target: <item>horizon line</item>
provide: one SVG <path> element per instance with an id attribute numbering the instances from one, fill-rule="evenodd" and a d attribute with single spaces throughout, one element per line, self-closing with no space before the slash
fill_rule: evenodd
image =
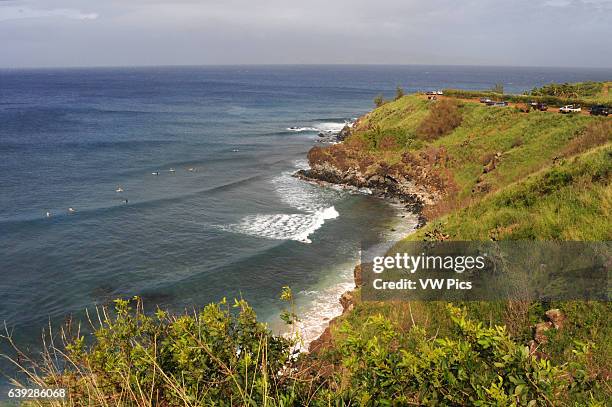
<path id="1" fill-rule="evenodd" d="M 314 67 L 331 67 L 335 66 L 342 67 L 358 66 L 367 67 L 392 67 L 413 66 L 436 67 L 462 67 L 485 68 L 522 68 L 567 69 L 577 69 L 612 70 L 612 67 L 586 66 L 580 66 L 514 65 L 476 64 L 439 64 L 409 63 L 401 64 L 391 63 L 387 64 L 383 63 L 231 63 L 227 64 L 223 63 L 217 64 L 151 64 L 119 65 L 66 65 L 30 66 L 0 66 L 0 70 L 34 70 L 71 69 L 87 69 L 150 68 L 184 68 L 208 67 L 305 67 L 309 66 Z"/>

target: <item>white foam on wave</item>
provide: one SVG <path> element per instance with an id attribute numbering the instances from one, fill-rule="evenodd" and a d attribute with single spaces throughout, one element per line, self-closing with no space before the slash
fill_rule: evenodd
<path id="1" fill-rule="evenodd" d="M 291 176 L 293 172 L 287 172 L 270 180 L 279 196 L 280 200 L 288 206 L 300 212 L 298 213 L 258 214 L 245 216 L 237 223 L 219 227 L 227 231 L 277 240 L 292 240 L 304 243 L 311 243 L 310 235 L 323 226 L 326 220 L 338 218 L 339 214 L 333 205 L 340 195 L 337 191 L 324 190 L 319 187 L 311 185 Z M 299 160 L 294 163 L 297 168 L 308 166 L 306 162 Z"/>
<path id="2" fill-rule="evenodd" d="M 338 269 L 332 270 L 325 274 L 327 278 L 319 284 L 320 288 L 302 291 L 298 293 L 298 308 L 297 312 L 300 319 L 297 325 L 303 344 L 302 349 L 307 350 L 309 344 L 320 336 L 328 326 L 330 320 L 338 316 L 342 313 L 342 306 L 339 301 L 340 296 L 345 292 L 354 289 L 353 270 L 357 260 L 340 265 Z"/>
<path id="3" fill-rule="evenodd" d="M 287 131 L 300 132 L 314 132 L 335 133 L 339 132 L 347 125 L 351 127 L 354 121 L 345 120 L 341 122 L 319 122 L 312 126 L 294 126 L 286 128 Z"/>
<path id="4" fill-rule="evenodd" d="M 350 123 L 345 121 L 346 122 L 323 122 L 316 125 L 316 127 L 319 131 L 326 132 L 337 132 L 341 131 L 344 127 L 346 125 Z"/>
<path id="5" fill-rule="evenodd" d="M 317 230 L 329 219 L 337 218 L 339 214 L 333 206 L 312 213 L 304 214 L 266 214 L 250 215 L 245 217 L 238 223 L 221 227 L 221 229 L 232 232 L 271 239 L 280 240 L 292 240 L 304 243 L 311 243 L 309 236 Z"/>
<path id="6" fill-rule="evenodd" d="M 314 131 L 318 131 L 319 130 L 315 127 L 290 127 L 285 130 L 296 132 Z"/>

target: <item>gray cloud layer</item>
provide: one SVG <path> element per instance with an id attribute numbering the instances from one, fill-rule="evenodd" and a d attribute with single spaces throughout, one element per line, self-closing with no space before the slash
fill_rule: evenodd
<path id="1" fill-rule="evenodd" d="M 299 2 L 280 0 L 166 0 L 105 0 L 0 0 L 0 66 L 79 66 L 179 64 L 289 63 L 473 64 L 612 67 L 612 0 L 428 0 L 314 0 Z"/>

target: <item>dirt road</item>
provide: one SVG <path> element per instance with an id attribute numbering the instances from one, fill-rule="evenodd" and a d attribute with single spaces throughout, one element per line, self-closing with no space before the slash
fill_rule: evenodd
<path id="1" fill-rule="evenodd" d="M 468 103 L 476 103 L 480 104 L 479 98 L 463 98 L 450 96 L 436 95 L 437 100 L 452 99 L 462 101 Z M 525 111 L 526 114 L 528 114 L 527 105 L 524 103 L 518 103 L 508 102 L 508 107 L 517 107 Z M 550 107 L 544 112 L 551 113 L 560 113 L 558 107 Z M 584 109 L 579 113 L 568 113 L 568 115 L 574 115 L 578 114 L 585 115 L 590 115 L 588 109 Z M 420 98 L 425 99 L 431 96 L 425 95 L 419 95 Z M 608 118 L 612 118 L 612 116 L 608 116 Z"/>

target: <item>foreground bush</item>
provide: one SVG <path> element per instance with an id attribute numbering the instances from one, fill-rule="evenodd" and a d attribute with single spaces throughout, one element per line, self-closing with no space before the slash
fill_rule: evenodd
<path id="1" fill-rule="evenodd" d="M 144 406 L 240 406 L 445 405 L 458 406 L 563 405 L 569 399 L 583 400 L 597 406 L 589 392 L 596 382 L 585 372 L 584 361 L 589 357 L 589 345 L 583 344 L 569 362 L 556 366 L 546 359 L 536 359 L 527 348 L 511 340 L 503 327 L 488 328 L 468 318 L 462 309 L 449 305 L 448 312 L 457 334 L 443 338 L 427 337 L 424 330 L 416 325 L 404 332 L 383 316 L 372 315 L 359 327 L 344 326 L 336 344 L 326 354 L 296 356 L 293 341 L 273 334 L 257 320 L 254 312 L 245 301 L 236 301 L 232 308 L 225 301 L 209 305 L 197 314 L 174 317 L 160 311 L 151 316 L 145 315 L 138 301 L 117 300 L 112 317 L 106 310 L 101 313 L 101 323 L 88 346 L 79 334 L 62 348 L 49 347 L 43 361 L 24 368 L 30 377 L 24 387 L 59 387 L 67 389 L 68 399 L 35 403 L 39 405 Z M 289 323 L 295 322 L 295 314 L 286 310 L 281 317 Z M 316 372 L 322 365 L 327 372 L 322 376 Z M 290 290 L 283 295 L 290 300 Z"/>
<path id="2" fill-rule="evenodd" d="M 64 330 L 65 345 L 60 348 L 51 347 L 46 350 L 43 362 L 32 361 L 32 366 L 22 366 L 30 381 L 24 387 L 50 387 L 67 389 L 68 398 L 57 405 L 76 405 L 140 406 L 159 405 L 202 406 L 246 405 L 253 406 L 296 404 L 294 372 L 286 369 L 294 367 L 294 341 L 272 334 L 263 323 L 258 322 L 254 311 L 244 300 L 236 301 L 231 308 L 225 301 L 207 306 L 197 314 L 174 316 L 159 310 L 153 315 L 145 315 L 138 299 L 129 301 L 116 299 L 114 310 L 103 309 L 99 314 L 99 325 L 93 334 L 89 346 L 84 336 L 79 334 L 68 336 Z"/>
<path id="3" fill-rule="evenodd" d="M 344 327 L 344 338 L 338 346 L 345 369 L 341 394 L 345 401 L 357 401 L 359 405 L 422 405 L 479 406 L 547 406 L 568 405 L 570 400 L 584 399 L 591 405 L 600 405 L 591 396 L 590 391 L 596 384 L 585 372 L 584 363 L 589 353 L 589 345 L 582 344 L 579 351 L 574 351 L 574 358 L 566 363 L 556 366 L 546 359 L 538 359 L 531 354 L 528 347 L 514 342 L 502 326 L 487 327 L 468 318 L 463 310 L 448 304 L 448 310 L 456 331 L 456 335 L 443 338 L 428 337 L 422 328 L 414 326 L 407 332 L 402 332 L 383 316 L 370 316 L 360 331 Z"/>

